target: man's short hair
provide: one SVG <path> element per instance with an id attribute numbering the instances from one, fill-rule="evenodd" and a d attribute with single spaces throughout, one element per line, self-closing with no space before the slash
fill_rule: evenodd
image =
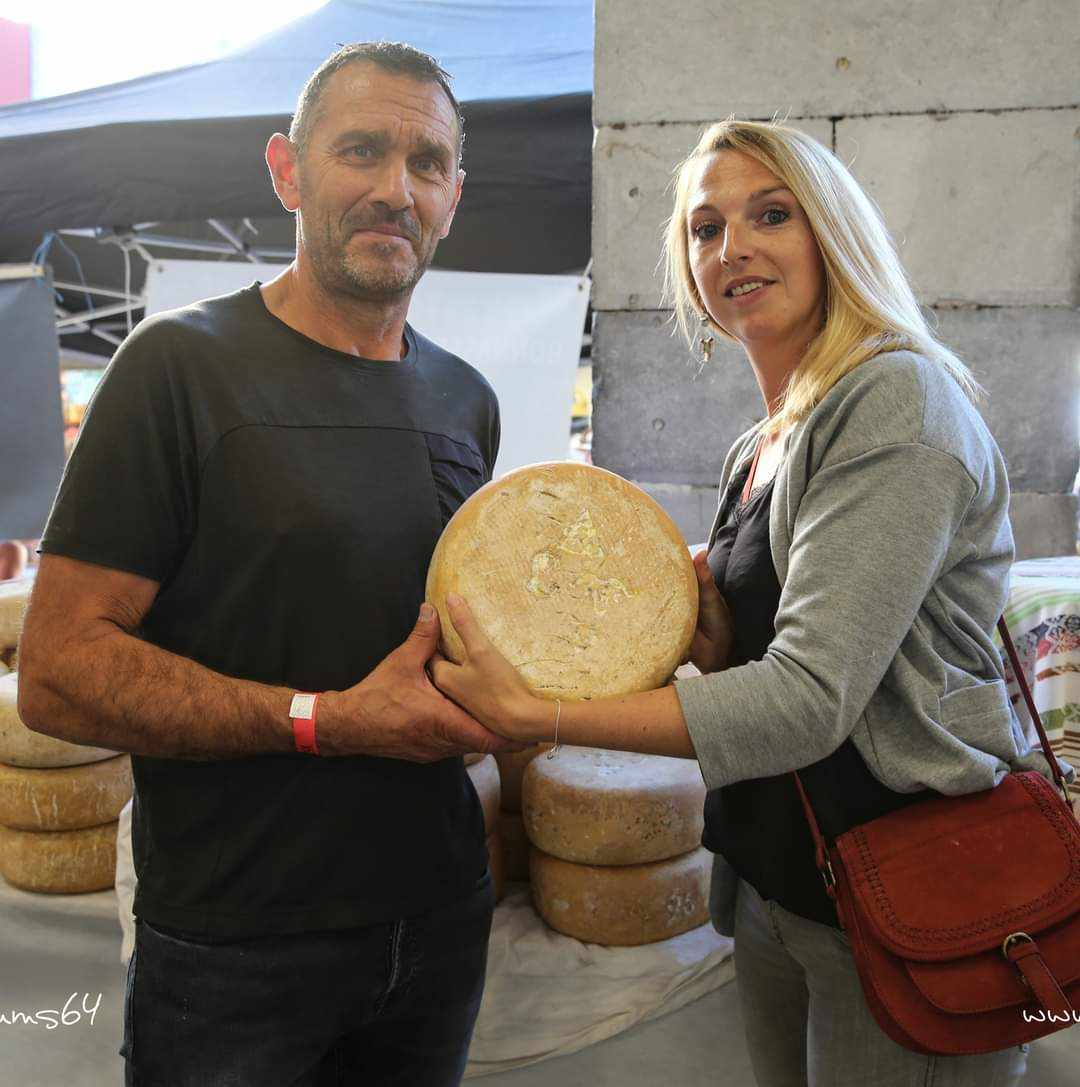
<path id="1" fill-rule="evenodd" d="M 438 83 L 452 105 L 458 128 L 458 157 L 460 161 L 465 136 L 464 119 L 460 106 L 450 87 L 451 76 L 429 55 L 405 43 L 379 41 L 356 43 L 344 46 L 324 61 L 308 80 L 301 92 L 288 134 L 289 140 L 303 153 L 311 132 L 318 121 L 322 97 L 329 79 L 340 69 L 352 63 L 366 62 L 374 64 L 385 71 L 410 77 L 420 82 Z"/>

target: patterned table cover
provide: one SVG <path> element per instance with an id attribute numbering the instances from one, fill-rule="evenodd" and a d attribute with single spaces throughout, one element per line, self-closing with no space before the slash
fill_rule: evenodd
<path id="1" fill-rule="evenodd" d="M 1010 591 L 1005 616 L 1045 730 L 1055 753 L 1078 769 L 1078 778 L 1071 791 L 1080 797 L 1080 555 L 1019 561 L 1012 568 Z M 1038 738 L 1007 658 L 1005 672 L 1011 698 L 1032 744 L 1038 744 Z"/>

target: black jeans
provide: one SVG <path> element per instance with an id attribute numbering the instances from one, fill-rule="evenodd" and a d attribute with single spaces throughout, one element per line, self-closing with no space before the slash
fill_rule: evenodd
<path id="1" fill-rule="evenodd" d="M 125 995 L 123 1046 L 126 1087 L 449 1087 L 459 1084 L 483 990 L 494 895 L 490 874 L 485 875 L 468 898 L 419 916 L 355 929 L 211 944 L 163 933 L 139 921 Z"/>

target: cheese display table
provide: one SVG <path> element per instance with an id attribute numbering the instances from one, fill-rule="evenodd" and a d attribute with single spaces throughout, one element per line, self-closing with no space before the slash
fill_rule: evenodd
<path id="1" fill-rule="evenodd" d="M 1074 795 L 1080 796 L 1080 555 L 1020 561 L 1013 566 L 1005 616 L 1042 722 L 1055 753 L 1078 769 L 1078 778 L 1072 787 Z M 1005 668 L 1011 697 L 1030 742 L 1036 746 L 1038 739 L 1007 658 Z"/>

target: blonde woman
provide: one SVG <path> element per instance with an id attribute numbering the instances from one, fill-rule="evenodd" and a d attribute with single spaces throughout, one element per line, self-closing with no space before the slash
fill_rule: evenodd
<path id="1" fill-rule="evenodd" d="M 976 385 L 967 369 L 928 329 L 879 215 L 844 166 L 822 145 L 788 126 L 728 121 L 710 127 L 676 173 L 674 210 L 666 234 L 667 285 L 681 326 L 739 342 L 758 382 L 767 416 L 731 448 L 722 467 L 719 507 L 707 549 L 695 557 L 702 606 L 691 658 L 704 675 L 644 694 L 561 706 L 560 739 L 567 743 L 697 758 L 709 790 L 704 841 L 717 855 L 713 904 L 716 927 L 733 936 L 741 1007 L 753 1067 L 760 1087 L 1014 1084 L 1026 1069 L 1024 1048 L 970 1057 L 922 1056 L 896 1045 L 875 1023 L 864 1001 L 847 939 L 814 865 L 813 845 L 790 771 L 798 770 L 827 837 L 933 794 L 957 795 L 990 788 L 1010 769 L 1050 769 L 1026 743 L 1009 705 L 992 631 L 1005 602 L 1012 549 L 1005 464 L 971 400 Z M 551 740 L 554 707 L 533 696 L 476 625 L 465 601 L 454 600 L 451 614 L 469 650 L 465 664 L 436 663 L 436 683 L 490 728 L 520 740 Z"/>

